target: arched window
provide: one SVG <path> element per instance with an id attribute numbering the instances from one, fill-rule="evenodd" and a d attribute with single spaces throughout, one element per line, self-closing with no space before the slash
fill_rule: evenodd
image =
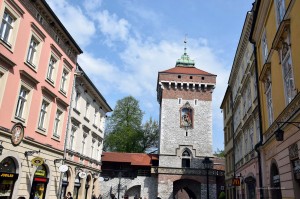
<path id="1" fill-rule="evenodd" d="M 74 199 L 77 199 L 78 197 L 79 187 L 80 189 L 81 184 L 80 180 L 79 173 L 78 173 L 75 178 L 74 184 L 74 188 L 73 195 Z"/>
<path id="2" fill-rule="evenodd" d="M 13 197 L 12 196 L 13 191 L 15 182 L 18 178 L 18 174 L 16 174 L 16 167 L 15 163 L 13 159 L 9 157 L 7 157 L 3 159 L 0 164 L 0 176 L 1 174 L 0 183 L 1 196 L 0 198 L 5 198 L 3 199 L 9 198 Z"/>
<path id="3" fill-rule="evenodd" d="M 274 160 L 274 162 L 271 165 L 271 170 L 270 168 L 271 173 L 270 177 L 271 183 L 270 181 L 271 187 L 271 194 L 273 199 L 282 199 L 281 187 L 280 182 L 280 176 L 277 165 Z"/>
<path id="4" fill-rule="evenodd" d="M 61 194 L 61 198 L 64 198 L 66 194 L 66 190 L 69 183 L 68 180 L 69 177 L 68 172 L 64 172 L 62 180 L 62 187 Z"/>
<path id="5" fill-rule="evenodd" d="M 47 169 L 45 165 L 41 165 L 39 166 L 38 166 L 34 174 L 34 177 L 30 194 L 30 199 L 38 198 L 42 199 L 46 199 L 45 198 L 47 186 L 49 179 L 47 178 L 48 174 L 48 173 Z"/>
<path id="6" fill-rule="evenodd" d="M 190 164 L 191 156 L 189 151 L 188 150 L 184 150 L 184 152 L 182 154 L 182 167 L 185 168 L 190 168 Z"/>

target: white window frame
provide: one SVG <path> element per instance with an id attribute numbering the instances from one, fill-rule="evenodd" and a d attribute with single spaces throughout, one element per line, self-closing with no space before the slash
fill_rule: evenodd
<path id="1" fill-rule="evenodd" d="M 0 43 L 4 44 L 5 47 L 11 51 L 14 51 L 15 44 L 16 42 L 16 38 L 18 34 L 19 26 L 23 13 L 24 13 L 21 8 L 16 5 L 13 6 L 9 5 L 9 1 L 3 1 L 3 5 L 0 11 L 1 23 L 0 28 L 2 25 L 4 14 L 5 12 L 9 14 L 13 19 L 13 23 L 11 24 L 11 28 L 9 32 L 7 40 L 0 39 Z M 0 36 L 2 39 L 2 34 L 0 31 Z"/>
<path id="2" fill-rule="evenodd" d="M 266 63 L 268 56 L 268 52 L 269 54 L 267 40 L 266 30 L 264 30 L 262 36 L 261 42 L 262 54 L 262 58 L 263 64 Z"/>
<path id="3" fill-rule="evenodd" d="M 76 137 L 75 134 L 77 130 L 77 127 L 73 125 L 72 126 L 70 136 L 70 143 L 69 148 L 70 150 L 74 150 L 74 147 L 76 143 L 75 141 Z"/>
<path id="4" fill-rule="evenodd" d="M 86 142 L 86 138 L 83 134 L 82 145 L 81 154 L 84 155 L 85 155 L 85 146 Z M 84 133 L 85 135 L 85 132 Z"/>
<path id="5" fill-rule="evenodd" d="M 88 100 L 87 102 L 86 100 L 85 112 L 85 116 L 84 117 L 88 119 L 89 119 L 89 110 L 91 105 Z"/>
<path id="6" fill-rule="evenodd" d="M 14 122 L 22 122 L 22 123 L 25 127 L 27 124 L 31 103 L 33 92 L 33 87 L 29 84 L 22 80 L 21 79 L 19 87 L 16 94 L 15 102 L 15 106 L 14 112 L 11 119 Z M 23 110 L 22 117 L 17 117 L 16 111 L 17 112 L 19 98 L 20 92 L 22 88 L 28 91 L 28 95 L 26 97 L 26 102 L 25 106 Z"/>
<path id="7" fill-rule="evenodd" d="M 69 87 L 70 72 L 65 66 L 62 72 L 60 86 L 60 92 L 61 92 L 65 95 L 66 95 Z"/>
<path id="8" fill-rule="evenodd" d="M 46 127 L 47 119 L 49 115 L 49 108 L 50 104 L 47 100 L 43 99 L 42 102 L 40 110 L 39 118 L 38 123 L 38 129 L 44 131 L 46 131 Z"/>
<path id="9" fill-rule="evenodd" d="M 23 86 L 22 85 L 19 91 L 18 97 L 17 104 L 15 112 L 15 117 L 22 120 L 25 120 L 25 112 L 27 108 L 28 100 L 28 95 L 30 91 L 25 87 Z"/>
<path id="10" fill-rule="evenodd" d="M 55 115 L 53 129 L 53 137 L 57 138 L 58 139 L 60 138 L 62 130 L 62 126 L 64 117 L 64 111 L 62 109 L 58 108 L 57 109 Z"/>
<path id="11" fill-rule="evenodd" d="M 285 14 L 285 0 L 275 0 L 274 4 L 275 4 L 276 16 L 277 28 L 283 19 Z"/>
<path id="12" fill-rule="evenodd" d="M 36 69 L 37 67 L 36 61 L 38 52 L 38 47 L 40 43 L 39 42 L 35 37 L 32 37 L 30 41 L 27 53 L 26 62 L 32 67 Z"/>
<path id="13" fill-rule="evenodd" d="M 266 83 L 265 81 L 265 88 L 266 102 L 267 106 L 268 120 L 268 125 L 270 126 L 273 122 L 273 111 L 272 94 L 272 85 L 270 79 L 270 75 L 268 79 Z"/>
<path id="14" fill-rule="evenodd" d="M 296 95 L 296 92 L 294 80 L 293 66 L 292 59 L 291 51 L 289 43 L 289 38 L 287 38 L 283 43 L 282 48 L 280 51 L 281 56 L 282 70 L 283 80 L 284 88 L 285 100 L 286 104 L 288 104 L 293 100 Z"/>
<path id="15" fill-rule="evenodd" d="M 96 125 L 97 121 L 97 117 L 98 113 L 97 115 L 98 112 L 96 108 L 95 107 L 94 118 L 93 124 L 96 126 L 97 124 Z"/>
<path id="16" fill-rule="evenodd" d="M 75 109 L 79 111 L 78 109 L 80 106 L 80 100 L 81 94 L 78 89 L 77 91 L 76 89 L 75 93 L 75 97 L 74 95 L 75 98 L 74 102 L 75 100 Z"/>
<path id="17" fill-rule="evenodd" d="M 0 39 L 8 45 L 11 46 L 10 42 L 10 38 L 14 27 L 15 18 L 14 17 L 11 13 L 6 10 L 5 10 L 3 15 L 2 20 L 0 27 Z"/>
<path id="18" fill-rule="evenodd" d="M 59 60 L 58 56 L 56 56 L 52 51 L 50 57 L 50 59 L 49 60 L 47 73 L 46 77 L 46 81 L 50 83 L 50 84 L 54 86 L 55 84 L 56 79 L 57 75 L 57 72 L 59 64 Z"/>
<path id="19" fill-rule="evenodd" d="M 0 64 L 0 86 L 1 84 L 0 89 L 0 107 L 1 109 L 1 105 L 3 101 L 4 93 L 6 87 L 7 87 L 6 85 L 8 77 L 8 71 L 4 66 L 3 68 Z"/>

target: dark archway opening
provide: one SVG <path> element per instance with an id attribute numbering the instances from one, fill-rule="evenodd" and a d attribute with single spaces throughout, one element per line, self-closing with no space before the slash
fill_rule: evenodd
<path id="1" fill-rule="evenodd" d="M 173 198 L 176 199 L 200 199 L 201 193 L 201 183 L 198 182 L 194 180 L 186 179 L 183 179 L 173 182 Z"/>

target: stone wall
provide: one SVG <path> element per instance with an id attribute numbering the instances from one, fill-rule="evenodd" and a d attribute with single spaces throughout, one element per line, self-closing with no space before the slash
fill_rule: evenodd
<path id="1" fill-rule="evenodd" d="M 181 167 L 181 159 L 177 156 L 181 156 L 183 151 L 186 146 L 193 153 L 191 157 L 200 156 L 212 156 L 212 107 L 211 101 L 198 101 L 198 106 L 194 105 L 194 100 L 182 100 L 182 104 L 179 104 L 177 99 L 163 99 L 161 106 L 161 117 L 160 140 L 160 146 L 159 150 L 160 156 L 160 166 L 170 166 L 170 161 L 174 167 Z M 188 101 L 194 110 L 194 124 L 193 129 L 189 129 L 186 136 L 186 130 L 180 127 L 180 108 Z"/>
<path id="2" fill-rule="evenodd" d="M 138 176 L 137 178 L 133 179 L 125 178 L 121 178 L 120 181 L 120 199 L 127 195 L 129 196 L 129 199 L 133 199 L 135 195 L 144 199 L 152 199 L 156 198 L 157 194 L 157 178 L 155 177 L 148 177 Z M 100 183 L 100 192 L 103 198 L 104 199 L 110 199 L 110 195 L 111 193 L 115 195 L 117 199 L 118 197 L 118 190 L 119 178 L 114 178 L 107 181 L 98 182 Z"/>

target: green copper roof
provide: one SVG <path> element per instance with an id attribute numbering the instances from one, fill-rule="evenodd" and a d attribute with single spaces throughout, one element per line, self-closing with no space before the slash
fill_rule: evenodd
<path id="1" fill-rule="evenodd" d="M 184 53 L 181 57 L 181 58 L 176 61 L 176 68 L 177 66 L 186 67 L 194 67 L 195 63 L 194 60 L 192 60 L 190 59 L 188 54 L 186 52 L 186 48 L 184 48 Z"/>

